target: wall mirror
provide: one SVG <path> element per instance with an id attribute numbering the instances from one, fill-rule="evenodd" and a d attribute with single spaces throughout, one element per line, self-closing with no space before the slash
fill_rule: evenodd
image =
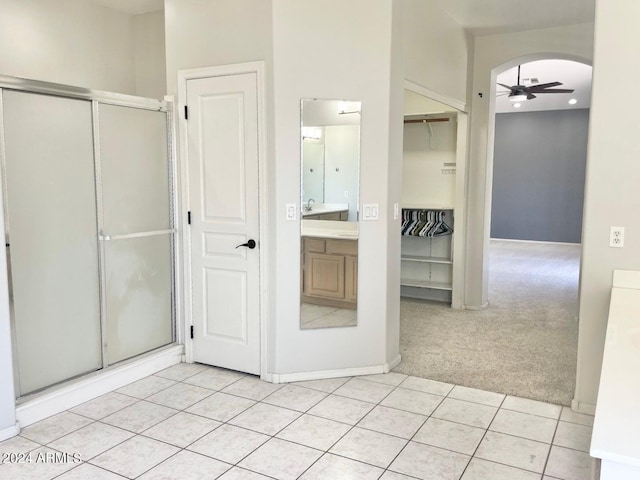
<path id="1" fill-rule="evenodd" d="M 305 99 L 301 100 L 301 255 L 301 329 L 357 326 L 358 223 L 361 102 L 357 101 Z"/>

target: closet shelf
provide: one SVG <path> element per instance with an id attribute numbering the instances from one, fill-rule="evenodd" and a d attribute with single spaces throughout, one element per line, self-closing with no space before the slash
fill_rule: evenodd
<path id="1" fill-rule="evenodd" d="M 452 291 L 452 284 L 450 283 L 430 281 L 423 280 L 407 279 L 401 279 L 401 286 L 413 287 L 422 288 L 427 288 L 431 289 Z"/>
<path id="2" fill-rule="evenodd" d="M 425 203 L 410 203 L 404 204 L 404 202 L 401 206 L 402 209 L 407 209 L 438 210 L 454 210 L 454 206 L 450 204 Z"/>
<path id="3" fill-rule="evenodd" d="M 402 261 L 406 261 L 424 263 L 448 264 L 452 264 L 453 262 L 451 258 L 438 257 L 434 257 L 414 255 L 402 255 L 401 258 Z"/>

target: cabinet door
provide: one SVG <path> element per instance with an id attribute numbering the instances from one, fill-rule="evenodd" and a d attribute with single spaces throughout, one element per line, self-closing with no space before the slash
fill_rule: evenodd
<path id="1" fill-rule="evenodd" d="M 345 256 L 345 300 L 355 302 L 357 301 L 357 257 L 351 256 Z"/>
<path id="2" fill-rule="evenodd" d="M 307 267 L 305 270 L 305 293 L 311 296 L 317 296 L 329 298 L 341 299 L 345 299 L 345 257 L 341 255 L 332 255 L 312 253 L 307 253 L 305 258 Z"/>

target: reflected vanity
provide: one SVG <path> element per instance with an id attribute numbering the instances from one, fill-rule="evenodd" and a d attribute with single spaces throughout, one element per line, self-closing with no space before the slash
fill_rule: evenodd
<path id="1" fill-rule="evenodd" d="M 301 237 L 301 329 L 356 326 L 357 322 L 358 210 L 359 198 L 360 116 L 361 103 L 353 101 L 303 99 L 301 103 Z"/>

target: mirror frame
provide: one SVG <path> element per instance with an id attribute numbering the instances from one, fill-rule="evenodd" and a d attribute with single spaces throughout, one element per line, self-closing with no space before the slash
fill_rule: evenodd
<path id="1" fill-rule="evenodd" d="M 304 98 L 300 100 L 300 233 L 301 241 L 300 270 L 301 294 L 300 329 L 309 329 L 357 326 L 357 305 L 358 245 L 361 162 L 361 102 L 332 99 Z M 356 156 L 354 171 L 348 170 L 354 176 L 347 181 L 356 185 L 354 189 L 345 189 L 345 200 L 356 199 L 346 203 L 346 210 L 342 210 L 342 204 L 337 196 L 327 197 L 326 138 L 326 127 L 357 126 L 357 138 L 345 148 L 345 152 L 354 151 Z M 305 172 L 304 155 L 307 128 L 322 128 L 318 138 L 324 146 L 323 153 L 322 203 L 318 203 L 329 218 L 305 218 L 304 176 Z M 325 282 L 324 277 L 317 276 L 326 269 L 327 293 L 314 290 L 311 285 Z M 310 114 L 308 109 L 312 105 L 316 106 Z M 337 174 L 340 167 L 333 164 Z M 309 203 L 310 210 L 313 211 L 313 203 Z M 313 216 L 323 217 L 323 212 Z"/>

